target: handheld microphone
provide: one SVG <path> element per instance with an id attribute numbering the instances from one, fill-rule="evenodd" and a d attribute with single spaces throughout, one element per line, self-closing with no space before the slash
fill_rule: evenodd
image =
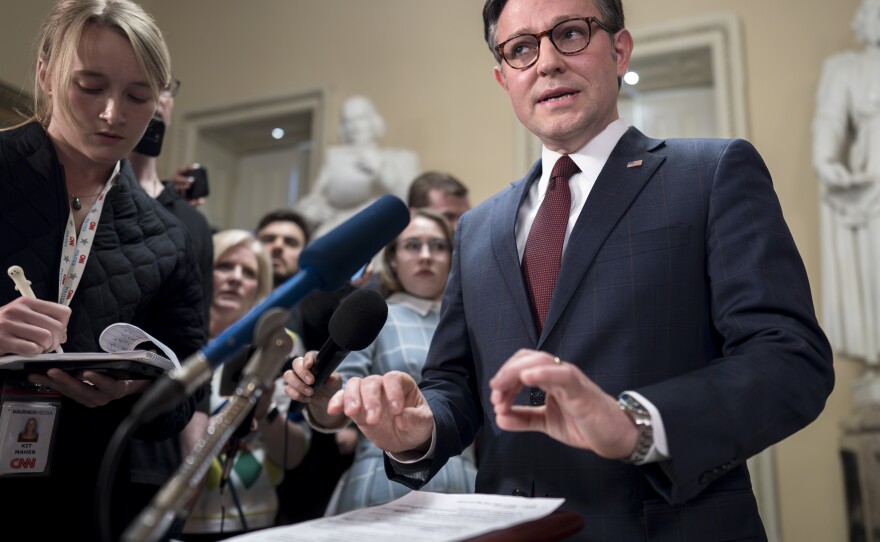
<path id="1" fill-rule="evenodd" d="M 317 391 L 350 352 L 364 349 L 375 340 L 387 320 L 388 310 L 387 304 L 380 294 L 374 290 L 365 289 L 355 291 L 345 298 L 331 317 L 328 325 L 329 337 L 317 354 L 315 362 L 310 371 L 315 378 L 313 388 Z M 298 401 L 291 401 L 289 412 L 300 412 L 306 404 Z"/>
<path id="2" fill-rule="evenodd" d="M 406 227 L 410 219 L 409 209 L 399 198 L 386 194 L 336 228 L 307 246 L 299 258 L 301 270 L 269 295 L 266 299 L 200 350 L 185 360 L 181 367 L 157 380 L 134 406 L 131 413 L 135 419 L 145 422 L 176 407 L 184 398 L 209 379 L 214 369 L 223 364 L 243 347 L 251 342 L 257 321 L 268 310 L 278 307 L 290 308 L 314 289 L 331 290 L 341 287 L 355 271 L 367 262 Z"/>

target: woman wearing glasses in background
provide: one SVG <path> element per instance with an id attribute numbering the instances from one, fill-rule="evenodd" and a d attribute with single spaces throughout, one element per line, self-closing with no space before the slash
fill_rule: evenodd
<path id="1" fill-rule="evenodd" d="M 381 284 L 389 305 L 388 319 L 376 340 L 364 350 L 351 353 L 317 393 L 311 399 L 301 393 L 306 388 L 303 378 L 313 382 L 308 370 L 314 360 L 314 351 L 293 361 L 293 369 L 285 373 L 286 391 L 291 398 L 310 403 L 306 410 L 307 419 L 319 430 L 340 429 L 349 423 L 343 415 L 329 416 L 326 411 L 328 399 L 351 378 L 397 371 L 406 372 L 418 380 L 439 318 L 440 301 L 450 272 L 453 233 L 447 220 L 442 216 L 427 210 L 415 210 L 410 223 L 397 239 L 384 248 L 382 259 Z M 326 515 L 334 515 L 360 508 L 383 504 L 403 496 L 411 490 L 398 483 L 390 481 L 385 474 L 383 452 L 360 435 L 352 467 L 342 475 L 328 506 Z M 451 459 L 423 490 L 446 493 L 473 493 L 476 471 L 473 449 L 469 447 L 462 455 Z"/>
<path id="2" fill-rule="evenodd" d="M 182 359 L 204 344 L 206 336 L 201 281 L 190 243 L 181 224 L 141 190 L 125 158 L 142 137 L 156 109 L 159 94 L 171 81 L 170 57 L 160 30 L 139 5 L 127 0 L 61 0 L 48 13 L 37 41 L 34 115 L 27 123 L 0 133 L 0 269 L 21 266 L 36 297 L 22 297 L 11 280 L 0 280 L 0 354 L 36 355 L 63 346 L 65 353 L 101 351 L 97 339 L 106 327 L 119 321 L 136 325 L 172 349 Z M 53 401 L 54 428 L 44 469 L 11 477 L 0 474 L 0 520 L 39 526 L 37 538 L 45 540 L 100 540 L 96 482 L 108 443 L 150 380 L 119 380 L 107 374 L 87 370 L 82 375 L 56 368 L 14 379 L 2 373 L 4 410 L 10 396 L 5 388 L 14 387 L 18 403 L 38 384 L 41 402 Z M 183 429 L 190 417 L 196 400 L 189 398 L 180 406 L 141 427 L 136 436 L 160 441 Z M 114 541 L 138 510 L 128 509 L 129 480 L 128 461 L 124 453 L 114 479 L 112 516 Z"/>

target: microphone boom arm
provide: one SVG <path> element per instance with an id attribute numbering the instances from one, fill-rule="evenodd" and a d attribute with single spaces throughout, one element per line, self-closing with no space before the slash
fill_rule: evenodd
<path id="1" fill-rule="evenodd" d="M 127 528 L 121 539 L 127 542 L 152 542 L 160 540 L 178 514 L 195 493 L 214 457 L 218 455 L 236 429 L 246 418 L 263 394 L 272 392 L 282 364 L 288 359 L 293 345 L 292 339 L 283 327 L 289 316 L 288 310 L 276 308 L 265 313 L 257 324 L 255 338 L 256 349 L 243 370 L 242 377 L 234 395 L 223 409 L 211 418 L 204 436 L 198 441 L 193 450 L 184 460 L 173 477 L 161 488 L 152 501 Z"/>

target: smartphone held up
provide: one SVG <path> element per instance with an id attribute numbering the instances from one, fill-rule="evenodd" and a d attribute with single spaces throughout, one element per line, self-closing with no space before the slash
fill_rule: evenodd
<path id="1" fill-rule="evenodd" d="M 185 193 L 185 198 L 191 200 L 205 197 L 209 195 L 209 189 L 207 173 L 205 167 L 199 164 L 195 164 L 194 167 L 184 172 L 184 175 L 192 178 L 192 182 Z"/>

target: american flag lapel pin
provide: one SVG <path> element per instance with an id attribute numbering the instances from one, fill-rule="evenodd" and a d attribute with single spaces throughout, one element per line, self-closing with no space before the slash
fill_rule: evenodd
<path id="1" fill-rule="evenodd" d="M 636 160 L 628 162 L 626 166 L 628 168 L 633 168 L 642 166 L 643 161 L 640 159 L 641 160 Z"/>

